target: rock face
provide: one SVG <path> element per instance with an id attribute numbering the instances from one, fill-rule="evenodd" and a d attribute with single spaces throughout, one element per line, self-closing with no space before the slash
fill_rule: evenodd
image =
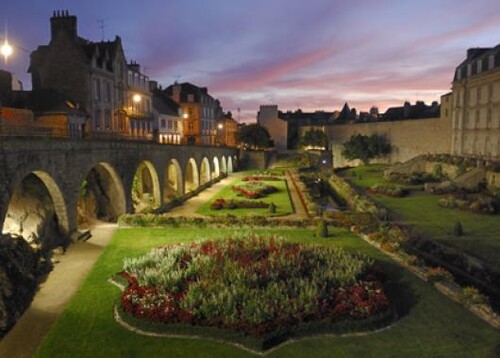
<path id="1" fill-rule="evenodd" d="M 10 202 L 8 211 L 2 231 L 22 236 L 33 246 L 38 245 L 45 247 L 57 246 L 55 242 L 46 242 L 40 240 L 41 237 L 48 238 L 56 238 L 59 236 L 58 227 L 58 220 L 54 208 L 54 204 L 50 195 L 41 180 L 32 174 L 29 174 L 16 189 Z"/>
<path id="2" fill-rule="evenodd" d="M 25 239 L 19 236 L 5 235 L 0 235 L 0 338 L 4 336 L 20 317 L 29 306 L 36 291 L 40 277 L 47 273 L 51 269 L 50 260 L 46 259 L 41 250 L 32 248 Z"/>

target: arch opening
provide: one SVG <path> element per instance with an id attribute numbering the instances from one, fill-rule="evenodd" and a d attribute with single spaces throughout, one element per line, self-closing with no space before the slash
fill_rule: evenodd
<path id="1" fill-rule="evenodd" d="M 179 197 L 183 194 L 182 170 L 179 163 L 176 159 L 172 159 L 168 164 L 165 170 L 165 180 L 163 194 L 164 192 L 164 202 L 167 202 Z"/>
<path id="2" fill-rule="evenodd" d="M 131 190 L 133 204 L 135 212 L 145 212 L 156 208 L 161 205 L 160 187 L 158 175 L 156 170 L 152 163 L 148 161 L 143 161 L 138 167 L 134 176 L 132 186 L 132 192 Z"/>
<path id="3" fill-rule="evenodd" d="M 86 177 L 80 186 L 79 195 L 77 203 L 77 223 L 79 228 L 86 227 L 93 224 L 97 221 L 116 222 L 120 216 L 126 212 L 126 203 L 125 194 L 122 182 L 115 169 L 110 165 L 106 163 L 100 163 L 89 171 Z"/>
<path id="4" fill-rule="evenodd" d="M 214 157 L 213 160 L 213 164 L 212 179 L 215 179 L 219 177 L 220 176 L 220 172 L 219 159 L 216 157 Z"/>
<path id="5" fill-rule="evenodd" d="M 10 200 L 5 219 L 2 228 L 2 233 L 22 236 L 31 246 L 44 249 L 48 249 L 65 244 L 65 238 L 69 233 L 69 224 L 67 214 L 67 210 L 64 198 L 57 184 L 47 173 L 40 171 L 34 171 L 23 178 L 16 187 Z"/>
<path id="6" fill-rule="evenodd" d="M 185 177 L 185 193 L 190 192 L 196 190 L 199 186 L 199 178 L 197 166 L 195 160 L 191 157 L 186 164 Z"/>
<path id="7" fill-rule="evenodd" d="M 225 174 L 227 174 L 226 157 L 224 156 L 222 156 L 221 161 L 221 172 Z"/>
<path id="8" fill-rule="evenodd" d="M 208 160 L 205 156 L 202 160 L 200 167 L 200 185 L 202 185 L 208 183 L 211 179 L 210 169 L 210 165 Z"/>
<path id="9" fill-rule="evenodd" d="M 230 155 L 228 158 L 227 169 L 228 173 L 233 173 L 233 163 L 232 158 Z"/>

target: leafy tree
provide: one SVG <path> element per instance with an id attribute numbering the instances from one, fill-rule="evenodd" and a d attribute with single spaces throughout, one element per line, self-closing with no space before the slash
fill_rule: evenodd
<path id="1" fill-rule="evenodd" d="M 328 138 L 326 134 L 326 133 L 321 130 L 317 129 L 311 129 L 305 133 L 301 140 L 301 144 L 304 146 L 327 148 L 328 146 Z"/>
<path id="2" fill-rule="evenodd" d="M 391 146 L 385 137 L 374 134 L 369 136 L 358 134 L 351 136 L 350 140 L 343 144 L 344 148 L 341 155 L 350 160 L 359 159 L 366 165 L 371 159 L 387 155 L 391 152 Z"/>
<path id="3" fill-rule="evenodd" d="M 249 146 L 249 147 L 257 149 L 262 148 L 267 148 L 272 145 L 272 141 L 269 133 L 266 128 L 257 123 L 251 124 L 241 127 L 237 133 L 237 140 L 241 143 Z"/>

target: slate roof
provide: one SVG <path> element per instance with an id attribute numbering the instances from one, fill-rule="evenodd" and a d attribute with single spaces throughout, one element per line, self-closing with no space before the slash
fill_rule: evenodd
<path id="1" fill-rule="evenodd" d="M 482 70 L 481 72 L 489 71 L 489 59 L 492 54 L 494 58 L 493 69 L 500 67 L 500 43 L 494 47 L 490 48 L 471 48 L 467 50 L 467 55 L 465 60 L 457 66 L 455 72 L 453 82 L 458 81 L 463 79 L 467 77 L 467 68 L 470 63 L 471 65 L 471 76 L 477 75 L 479 73 L 478 69 L 478 64 L 480 61 Z"/>

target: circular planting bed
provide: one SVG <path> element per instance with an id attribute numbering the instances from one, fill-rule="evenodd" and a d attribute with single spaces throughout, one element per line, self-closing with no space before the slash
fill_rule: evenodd
<path id="1" fill-rule="evenodd" d="M 373 269 L 373 262 L 364 256 L 349 254 L 338 248 L 290 243 L 278 237 L 247 236 L 167 246 L 158 248 L 141 257 L 126 259 L 120 277 L 126 281 L 126 287 L 121 296 L 117 311 L 123 321 L 135 328 L 145 331 L 176 335 L 193 335 L 226 340 L 257 351 L 267 349 L 288 339 L 323 333 L 342 333 L 373 330 L 393 322 L 394 316 L 380 279 L 382 275 Z"/>

